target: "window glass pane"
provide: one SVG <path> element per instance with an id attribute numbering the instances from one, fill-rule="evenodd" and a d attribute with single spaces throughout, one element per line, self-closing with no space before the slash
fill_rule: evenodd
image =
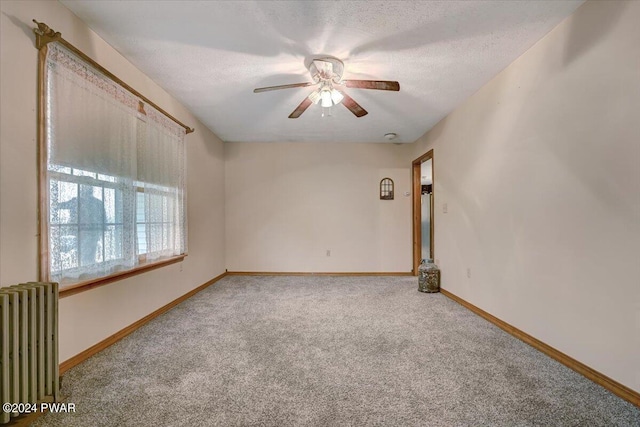
<path id="1" fill-rule="evenodd" d="M 77 223 L 77 194 L 78 188 L 77 184 L 63 181 L 58 181 L 52 180 L 50 186 L 50 198 L 51 202 L 50 207 L 50 220 L 52 223 L 71 224 Z"/>
<path id="2" fill-rule="evenodd" d="M 114 209 L 115 213 L 115 222 L 119 224 L 124 224 L 124 201 L 125 199 L 123 193 L 124 193 L 122 188 L 117 188 L 115 191 L 115 205 Z M 131 200 L 131 196 L 127 196 L 127 200 L 129 201 L 128 205 L 131 210 Z"/>
<path id="3" fill-rule="evenodd" d="M 147 253 L 146 219 L 146 196 L 144 192 L 138 191 L 136 194 L 136 221 L 137 253 L 138 255 Z"/>
<path id="4" fill-rule="evenodd" d="M 169 212 L 169 198 L 163 195 L 162 200 L 162 218 L 163 222 L 168 220 Z"/>
<path id="5" fill-rule="evenodd" d="M 167 207 L 165 216 L 164 221 L 167 222 L 173 222 L 174 220 L 174 202 L 173 198 L 167 197 L 165 199 L 167 203 L 166 204 Z"/>
<path id="6" fill-rule="evenodd" d="M 123 225 L 107 225 L 105 229 L 104 238 L 104 260 L 108 261 L 120 259 L 122 258 L 123 235 Z"/>
<path id="7" fill-rule="evenodd" d="M 148 238 L 148 252 L 150 253 L 157 252 L 162 250 L 162 224 L 151 224 L 147 226 L 149 231 Z"/>
<path id="8" fill-rule="evenodd" d="M 103 232 L 99 234 L 98 243 L 97 241 L 96 248 L 95 261 L 96 263 L 100 263 L 104 262 L 104 230 Z"/>
<path id="9" fill-rule="evenodd" d="M 79 220 L 79 235 L 80 245 L 79 249 L 80 265 L 85 266 L 91 265 L 102 261 L 103 234 L 104 228 L 104 204 L 102 198 L 102 187 L 98 187 L 90 185 L 81 184 L 79 190 L 78 206 Z"/>
<path id="10" fill-rule="evenodd" d="M 162 196 L 153 194 L 149 196 L 149 215 L 148 222 L 153 223 L 158 223 L 163 221 L 162 212 L 163 214 L 162 207 Z"/>
<path id="11" fill-rule="evenodd" d="M 49 196 L 50 200 L 49 219 L 49 224 L 60 224 L 60 210 L 57 201 L 59 197 L 59 181 L 55 180 L 50 180 L 49 185 Z"/>
<path id="12" fill-rule="evenodd" d="M 92 229 L 85 226 L 80 226 L 79 239 L 79 251 L 80 265 L 84 267 L 92 265 L 102 260 L 102 243 L 103 235 L 102 228 L 98 229 Z"/>
<path id="13" fill-rule="evenodd" d="M 143 224 L 137 224 L 137 231 L 138 255 L 142 254 L 147 253 L 147 247 L 146 228 L 146 224 L 142 223 Z"/>
<path id="14" fill-rule="evenodd" d="M 105 223 L 109 223 L 112 224 L 116 222 L 116 210 L 115 193 L 115 189 L 109 188 L 104 188 L 104 205 Z"/>
<path id="15" fill-rule="evenodd" d="M 102 198 L 102 187 L 98 187 L 89 185 L 81 184 L 80 187 L 80 196 L 78 200 L 79 204 L 78 210 L 79 214 L 79 223 L 83 224 L 92 225 L 101 229 L 104 221 L 104 214 L 105 210 Z"/>
<path id="16" fill-rule="evenodd" d="M 52 259 L 51 267 L 53 271 L 60 271 L 72 268 L 78 267 L 78 230 L 76 226 L 59 226 L 57 227 L 52 227 L 51 231 L 55 231 L 51 236 L 52 247 L 56 249 L 52 251 L 55 255 Z"/>
<path id="17" fill-rule="evenodd" d="M 62 268 L 61 255 L 61 241 L 60 237 L 61 233 L 60 226 L 51 224 L 49 230 L 50 254 L 50 269 L 55 272 L 56 271 L 60 271 Z"/>
<path id="18" fill-rule="evenodd" d="M 172 239 L 171 238 L 171 231 L 172 227 L 168 224 L 166 222 L 163 226 L 163 249 L 167 249 L 171 246 L 170 243 Z"/>
<path id="19" fill-rule="evenodd" d="M 145 222 L 146 213 L 145 212 L 145 194 L 141 192 L 137 192 L 136 205 L 136 222 L 141 223 Z"/>

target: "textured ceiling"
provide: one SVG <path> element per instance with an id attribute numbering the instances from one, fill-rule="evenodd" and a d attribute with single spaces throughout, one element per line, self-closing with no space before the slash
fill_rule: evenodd
<path id="1" fill-rule="evenodd" d="M 413 142 L 514 60 L 577 8 L 584 1 L 330 1 L 66 1 L 61 1 L 110 44 L 146 74 L 182 102 L 205 124 L 224 141 L 276 141 L 387 142 L 384 133 L 394 132 L 399 136 L 392 142 Z M 400 92 L 351 89 L 345 90 L 370 113 L 358 119 L 342 106 L 333 107 L 332 117 L 321 117 L 321 107 L 313 105 L 298 119 L 286 118 L 311 91 L 308 87 L 253 94 L 255 87 L 311 81 L 304 62 L 319 54 L 333 55 L 345 62 L 344 78 L 394 80 L 400 81 Z"/>

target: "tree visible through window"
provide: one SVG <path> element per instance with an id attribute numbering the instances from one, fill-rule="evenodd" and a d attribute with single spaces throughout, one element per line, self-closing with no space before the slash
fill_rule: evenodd
<path id="1" fill-rule="evenodd" d="M 59 166 L 50 172 L 50 218 L 49 222 L 51 249 L 51 272 L 58 273 L 64 270 L 90 266 L 94 264 L 116 260 L 123 257 L 123 235 L 122 194 L 114 184 L 116 178 Z"/>

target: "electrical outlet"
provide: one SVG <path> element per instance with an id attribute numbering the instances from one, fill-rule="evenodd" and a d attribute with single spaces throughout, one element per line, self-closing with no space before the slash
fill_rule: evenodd
<path id="1" fill-rule="evenodd" d="M 443 213 L 448 213 L 448 207 L 447 203 L 444 203 L 443 206 Z"/>
<path id="2" fill-rule="evenodd" d="M 438 267 L 440 264 L 439 259 L 435 259 L 435 263 Z"/>
<path id="3" fill-rule="evenodd" d="M 331 256 L 331 250 L 327 249 L 326 252 L 326 256 L 329 257 Z"/>
<path id="4" fill-rule="evenodd" d="M 179 267 L 179 272 L 182 272 L 183 270 L 183 264 L 184 263 L 180 262 Z"/>
<path id="5" fill-rule="evenodd" d="M 471 278 L 471 269 L 469 268 L 467 268 L 467 277 L 470 278 Z"/>

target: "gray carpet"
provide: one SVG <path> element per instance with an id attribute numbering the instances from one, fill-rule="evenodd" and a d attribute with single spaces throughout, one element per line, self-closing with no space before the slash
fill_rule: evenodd
<path id="1" fill-rule="evenodd" d="M 37 426 L 480 426 L 640 426 L 640 410 L 518 340 L 440 294 L 417 293 L 417 279 L 412 277 L 258 277 L 228 276 L 69 372 L 63 378 L 63 395 L 77 406 L 77 414 L 46 414 L 32 425 Z"/>

